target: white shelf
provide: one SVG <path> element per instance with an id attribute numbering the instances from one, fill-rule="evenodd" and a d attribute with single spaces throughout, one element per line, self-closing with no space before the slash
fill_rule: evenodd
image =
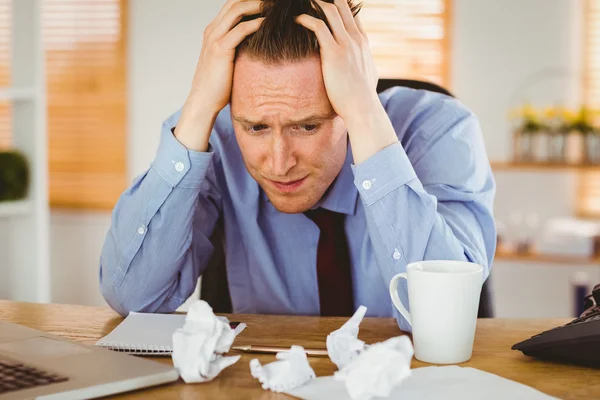
<path id="1" fill-rule="evenodd" d="M 42 37 L 42 0 L 8 0 L 11 18 L 10 25 L 10 46 L 18 51 L 13 51 L 10 58 L 11 82 L 0 89 L 0 101 L 13 104 L 11 116 L 13 145 L 27 157 L 30 171 L 29 197 L 21 201 L 0 203 L 0 229 L 7 231 L 6 239 L 0 245 L 0 292 L 6 293 L 8 299 L 17 301 L 40 302 L 51 302 L 50 253 L 47 162 L 47 132 L 45 62 Z"/>
<path id="2" fill-rule="evenodd" d="M 5 87 L 0 89 L 0 101 L 25 101 L 34 100 L 36 96 L 34 88 L 9 88 Z"/>
<path id="3" fill-rule="evenodd" d="M 33 208 L 33 204 L 31 200 L 22 200 L 20 201 L 12 201 L 0 202 L 0 218 L 9 217 L 29 215 Z"/>

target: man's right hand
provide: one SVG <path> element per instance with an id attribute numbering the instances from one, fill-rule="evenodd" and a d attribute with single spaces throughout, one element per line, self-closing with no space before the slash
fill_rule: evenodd
<path id="1" fill-rule="evenodd" d="M 217 115 L 229 102 L 231 92 L 236 48 L 247 36 L 257 31 L 265 18 L 259 18 L 249 21 L 239 23 L 243 16 L 259 14 L 261 7 L 262 1 L 228 0 L 217 16 L 205 29 L 202 48 L 199 60 L 192 83 L 192 87 L 182 111 L 181 117 L 175 131 L 175 137 L 190 150 L 201 151 L 207 151 L 209 138 Z"/>

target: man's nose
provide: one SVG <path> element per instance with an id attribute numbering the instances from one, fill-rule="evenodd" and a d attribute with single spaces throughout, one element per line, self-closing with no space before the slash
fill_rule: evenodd
<path id="1" fill-rule="evenodd" d="M 294 153 L 293 145 L 290 138 L 287 138 L 285 134 L 277 134 L 273 136 L 270 150 L 271 168 L 272 173 L 276 176 L 284 176 L 296 165 L 297 161 L 296 157 Z"/>

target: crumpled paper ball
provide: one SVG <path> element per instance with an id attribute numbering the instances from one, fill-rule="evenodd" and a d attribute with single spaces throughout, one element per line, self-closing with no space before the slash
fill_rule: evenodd
<path id="1" fill-rule="evenodd" d="M 251 360 L 250 365 L 251 374 L 261 382 L 263 389 L 278 392 L 294 389 L 302 385 L 316 377 L 314 370 L 310 367 L 304 348 L 300 346 L 292 346 L 289 351 L 280 352 L 276 354 L 277 361 L 265 365 L 261 365 L 258 359 Z"/>
<path id="2" fill-rule="evenodd" d="M 345 382 L 346 389 L 353 400 L 367 400 L 377 397 L 387 397 L 398 384 L 411 375 L 410 364 L 415 351 L 409 336 L 399 336 L 371 345 L 363 351 L 351 362 L 334 374 L 334 378 Z"/>
<path id="3" fill-rule="evenodd" d="M 227 357 L 221 355 L 228 352 L 235 338 L 235 333 L 228 323 L 218 319 L 213 312 L 212 308 L 205 301 L 199 300 L 191 305 L 187 314 L 184 326 L 176 331 L 173 336 L 173 349 L 172 358 L 174 366 L 178 371 L 183 380 L 187 383 L 207 382 L 213 380 L 221 371 L 239 360 L 241 356 Z"/>
<path id="4" fill-rule="evenodd" d="M 365 347 L 365 343 L 358 338 L 359 326 L 366 314 L 367 308 L 361 305 L 350 319 L 339 329 L 330 333 L 327 337 L 326 344 L 328 355 L 332 362 L 336 364 L 339 370 L 342 368 L 356 358 Z"/>

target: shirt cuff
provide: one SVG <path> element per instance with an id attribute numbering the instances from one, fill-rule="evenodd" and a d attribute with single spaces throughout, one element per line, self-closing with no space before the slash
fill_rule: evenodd
<path id="1" fill-rule="evenodd" d="M 172 127 L 163 123 L 160 144 L 155 159 L 152 166 L 161 177 L 173 187 L 190 188 L 199 188 L 204 180 L 211 163 L 214 153 L 209 145 L 208 152 L 201 152 L 190 150 L 181 144 L 174 136 L 172 132 Z"/>
<path id="2" fill-rule="evenodd" d="M 409 160 L 407 155 L 400 142 L 396 142 L 380 151 L 359 165 L 352 165 L 352 169 L 354 173 L 354 183 L 366 205 L 371 205 L 379 200 L 391 192 L 406 184 L 417 177 L 412 165 Z"/>

